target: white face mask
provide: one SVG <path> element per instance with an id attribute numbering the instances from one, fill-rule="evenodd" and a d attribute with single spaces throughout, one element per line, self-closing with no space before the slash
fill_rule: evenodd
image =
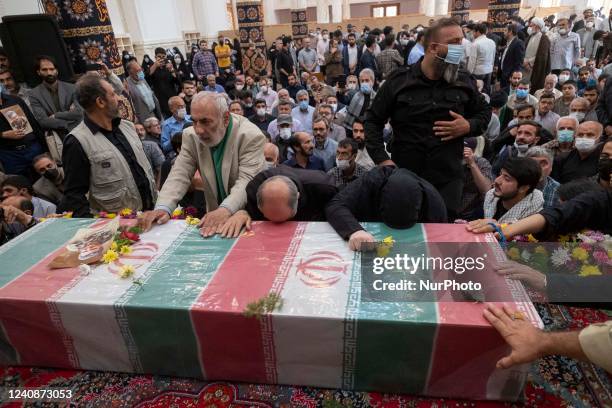
<path id="1" fill-rule="evenodd" d="M 559 28 L 558 31 L 559 34 L 563 36 L 563 35 L 567 34 L 567 29 L 563 28 Z"/>
<path id="2" fill-rule="evenodd" d="M 257 108 L 256 111 L 257 115 L 261 117 L 265 116 L 266 112 L 266 109 L 264 108 Z"/>
<path id="3" fill-rule="evenodd" d="M 594 24 L 593 22 L 589 21 L 590 22 L 586 22 L 586 27 L 589 28 L 593 28 Z"/>
<path id="4" fill-rule="evenodd" d="M 348 83 L 347 85 L 347 89 L 352 90 L 358 89 L 357 88 L 357 84 L 355 83 Z"/>
<path id="5" fill-rule="evenodd" d="M 532 27 L 528 27 L 527 29 L 527 33 L 530 37 L 534 32 L 534 29 Z"/>
<path id="6" fill-rule="evenodd" d="M 563 75 L 559 75 L 559 83 L 562 84 L 565 82 L 569 80 L 569 75 L 565 74 L 561 74 Z"/>
<path id="7" fill-rule="evenodd" d="M 266 85 L 264 85 L 260 87 L 261 91 L 265 94 L 269 93 L 268 92 L 268 86 Z"/>
<path id="8" fill-rule="evenodd" d="M 350 166 L 350 162 L 351 161 L 347 160 L 336 159 L 336 164 L 339 169 L 342 170 L 348 169 Z"/>
<path id="9" fill-rule="evenodd" d="M 334 113 L 337 111 L 337 104 L 331 104 L 333 114 Z"/>
<path id="10" fill-rule="evenodd" d="M 274 168 L 276 167 L 274 163 L 269 161 L 265 161 L 265 166 L 264 170 L 265 170 L 269 169 Z"/>
<path id="11" fill-rule="evenodd" d="M 177 116 L 181 119 L 183 119 L 187 113 L 186 108 L 179 108 L 177 111 Z"/>
<path id="12" fill-rule="evenodd" d="M 519 144 L 515 142 L 514 145 L 518 152 L 518 156 L 521 157 L 523 157 L 526 153 L 528 150 L 530 146 L 527 144 Z"/>
<path id="13" fill-rule="evenodd" d="M 583 112 L 571 112 L 569 116 L 574 118 L 579 121 L 577 122 L 581 122 L 583 121 L 585 117 L 585 113 Z"/>
<path id="14" fill-rule="evenodd" d="M 286 127 L 284 128 L 280 128 L 279 131 L 279 135 L 282 140 L 288 140 L 291 136 L 291 129 L 290 127 Z"/>
<path id="15" fill-rule="evenodd" d="M 578 151 L 582 153 L 586 153 L 592 151 L 595 145 L 595 141 L 594 139 L 586 138 L 581 138 L 579 137 L 575 139 L 575 146 Z"/>
<path id="16" fill-rule="evenodd" d="M 241 91 L 244 87 L 244 85 L 242 84 L 236 84 L 235 86 L 236 90 Z"/>

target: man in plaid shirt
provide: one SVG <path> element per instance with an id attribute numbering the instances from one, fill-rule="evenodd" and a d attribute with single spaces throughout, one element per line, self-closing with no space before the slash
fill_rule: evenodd
<path id="1" fill-rule="evenodd" d="M 404 65 L 404 60 L 400 54 L 397 50 L 393 48 L 394 40 L 395 38 L 392 34 L 385 38 L 385 48 L 376 58 L 377 63 L 379 72 L 383 80 L 394 70 L 399 67 Z"/>
<path id="2" fill-rule="evenodd" d="M 558 190 L 560 183 L 553 179 L 550 175 L 552 171 L 554 157 L 551 151 L 541 146 L 534 146 L 529 149 L 526 154 L 526 157 L 531 158 L 537 162 L 541 168 L 542 174 L 540 181 L 537 188 L 543 193 L 544 199 L 544 208 L 551 208 L 557 205 L 559 202 Z"/>
<path id="3" fill-rule="evenodd" d="M 332 176 L 335 185 L 339 190 L 343 188 L 352 181 L 360 177 L 367 172 L 367 169 L 361 165 L 356 163 L 356 158 L 358 150 L 358 145 L 356 141 L 350 138 L 346 138 L 341 140 L 338 144 L 336 156 L 336 166 L 329 170 L 328 174 Z"/>
<path id="4" fill-rule="evenodd" d="M 208 45 L 207 41 L 200 41 L 200 51 L 194 56 L 192 68 L 194 74 L 197 77 L 198 81 L 204 81 L 207 75 L 212 75 L 219 76 L 219 70 L 216 59 L 215 55 L 208 49 Z"/>

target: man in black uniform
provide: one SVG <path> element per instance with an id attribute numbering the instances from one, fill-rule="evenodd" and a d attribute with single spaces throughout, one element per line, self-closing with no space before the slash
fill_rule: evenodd
<path id="1" fill-rule="evenodd" d="M 425 55 L 420 61 L 410 66 L 395 70 L 380 89 L 366 116 L 365 130 L 367 150 L 375 164 L 393 165 L 410 170 L 427 180 L 437 188 L 444 200 L 451 220 L 455 217 L 460 206 L 463 185 L 462 168 L 463 137 L 481 135 L 487 128 L 491 115 L 491 109 L 477 89 L 475 79 L 459 67 L 464 55 L 462 29 L 452 18 L 442 18 L 426 32 L 425 39 Z M 383 129 L 389 118 L 393 131 L 393 137 L 389 144 L 390 158 L 383 143 Z"/>

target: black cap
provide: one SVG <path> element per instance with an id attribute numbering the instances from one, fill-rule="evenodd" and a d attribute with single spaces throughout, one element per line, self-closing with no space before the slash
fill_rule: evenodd
<path id="1" fill-rule="evenodd" d="M 500 108 L 507 104 L 508 96 L 505 92 L 501 92 L 496 92 L 491 95 L 490 98 L 490 105 L 494 108 Z"/>

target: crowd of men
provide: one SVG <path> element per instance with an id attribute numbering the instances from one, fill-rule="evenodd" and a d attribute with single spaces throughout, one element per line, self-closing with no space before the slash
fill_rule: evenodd
<path id="1" fill-rule="evenodd" d="M 360 222 L 381 221 L 393 228 L 408 228 L 418 222 L 451 222 L 465 219 L 474 232 L 488 231 L 488 226 L 517 225 L 540 213 L 557 230 L 590 228 L 612 232 L 612 140 L 612 81 L 606 81 L 612 70 L 612 18 L 597 18 L 589 8 L 578 18 L 533 17 L 526 22 L 516 16 L 499 34 L 486 22 L 461 23 L 447 18 L 395 33 L 392 27 L 361 30 L 349 24 L 346 31 L 317 30 L 300 41 L 284 35 L 268 50 L 269 65 L 263 72 L 242 72 L 240 53 L 223 35 L 212 47 L 202 40 L 185 59 L 179 50 L 155 49 L 155 61 L 145 55 L 142 65 L 127 54 L 124 60 L 125 78 L 120 78 L 100 62 L 74 84 L 60 80 L 53 56 L 38 56 L 34 67 L 42 82 L 32 90 L 15 81 L 9 58 L 0 51 L 0 183 L 2 190 L 2 242 L 36 225 L 38 219 L 68 212 L 79 218 L 126 208 L 143 212 L 140 220 L 145 229 L 168 220 L 176 206 L 195 206 L 203 215 L 200 225 L 202 236 L 235 237 L 254 220 L 281 222 L 291 220 L 328 221 L 354 251 L 375 239 Z M 575 212 L 591 205 L 604 206 L 599 218 L 576 223 Z M 503 313 L 494 309 L 488 317 L 503 319 Z M 605 367 L 611 361 L 588 355 Z"/>

